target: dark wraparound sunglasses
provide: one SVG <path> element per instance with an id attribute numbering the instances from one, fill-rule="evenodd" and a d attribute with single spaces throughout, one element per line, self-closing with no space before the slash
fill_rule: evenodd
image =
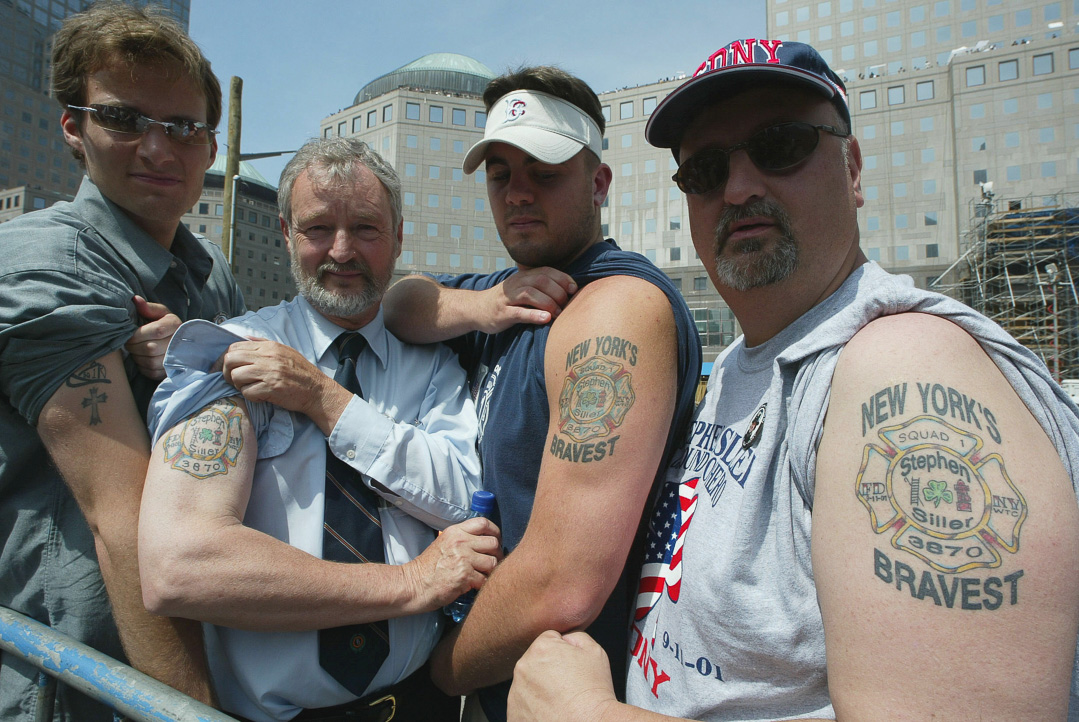
<path id="1" fill-rule="evenodd" d="M 755 166 L 762 171 L 773 172 L 789 169 L 809 157 L 818 145 L 821 130 L 844 139 L 850 135 L 831 125 L 816 125 L 800 122 L 788 122 L 764 128 L 745 141 L 726 149 L 716 148 L 706 148 L 696 153 L 681 164 L 672 178 L 681 191 L 687 194 L 703 194 L 725 185 L 729 175 L 730 155 L 737 150 L 744 149 Z"/>
<path id="2" fill-rule="evenodd" d="M 68 110 L 87 112 L 95 124 L 107 130 L 125 134 L 140 135 L 145 134 L 154 125 L 159 125 L 170 139 L 180 143 L 196 145 L 207 145 L 211 143 L 214 135 L 218 132 L 205 123 L 187 120 L 171 121 L 163 121 L 152 119 L 126 107 L 96 104 L 86 107 L 67 105 Z"/>

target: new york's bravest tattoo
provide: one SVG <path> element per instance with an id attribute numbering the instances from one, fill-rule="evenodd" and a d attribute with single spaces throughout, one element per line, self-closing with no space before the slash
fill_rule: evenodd
<path id="1" fill-rule="evenodd" d="M 632 384 L 632 375 L 627 367 L 636 365 L 638 349 L 636 345 L 624 339 L 611 336 L 601 336 L 580 342 L 567 356 L 565 380 L 559 396 L 558 432 L 551 439 L 549 453 L 564 460 L 585 463 L 601 460 L 614 454 L 619 436 L 612 433 L 622 424 L 635 399 Z"/>
<path id="2" fill-rule="evenodd" d="M 200 479 L 226 473 L 230 467 L 235 466 L 244 443 L 241 424 L 242 416 L 235 402 L 230 399 L 221 399 L 209 405 L 186 421 L 178 433 L 167 434 L 161 443 L 166 462 L 173 468 Z"/>
<path id="3" fill-rule="evenodd" d="M 999 453 L 983 454 L 984 436 L 958 427 L 940 417 L 949 417 L 982 431 L 999 443 L 1000 435 L 992 413 L 970 397 L 940 385 L 918 384 L 922 414 L 903 423 L 877 427 L 878 442 L 865 444 L 854 493 L 867 510 L 874 533 L 887 537 L 896 557 L 874 550 L 874 575 L 901 590 L 905 584 L 912 597 L 952 608 L 993 610 L 1005 603 L 1018 604 L 1018 581 L 1024 574 L 1019 569 L 1003 577 L 956 576 L 972 570 L 999 568 L 1019 550 L 1021 528 L 1029 513 L 1025 498 L 1013 482 Z M 878 424 L 904 413 L 907 384 L 901 384 L 874 395 L 862 408 L 862 434 Z M 916 561 L 930 568 L 920 572 L 907 562 Z"/>

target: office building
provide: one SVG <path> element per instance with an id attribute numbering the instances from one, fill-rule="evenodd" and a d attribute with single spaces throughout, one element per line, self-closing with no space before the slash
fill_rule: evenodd
<path id="1" fill-rule="evenodd" d="M 238 177 L 235 181 L 232 238 L 232 267 L 249 309 L 254 310 L 290 299 L 295 295 L 295 286 L 290 275 L 288 249 L 280 227 L 277 200 L 277 189 L 248 162 L 240 161 Z M 204 235 L 217 245 L 222 239 L 223 207 L 226 157 L 220 152 L 214 163 L 206 172 L 202 194 L 199 201 L 182 219 L 182 223 L 193 232 Z"/>

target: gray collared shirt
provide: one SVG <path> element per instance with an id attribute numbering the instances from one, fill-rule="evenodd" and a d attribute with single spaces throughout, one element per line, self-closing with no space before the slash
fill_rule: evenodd
<path id="1" fill-rule="evenodd" d="M 35 428 L 41 409 L 65 379 L 84 364 L 121 348 L 139 323 L 132 298 L 136 294 L 167 306 L 182 319 L 230 317 L 244 312 L 244 301 L 219 248 L 179 226 L 170 252 L 163 248 L 85 178 L 75 200 L 22 216 L 0 226 L 0 533 L 0 603 L 42 621 L 107 653 L 122 658 L 89 529 L 66 485 L 52 466 Z M 3 654 L 0 670 L 0 719 L 32 719 L 33 672 Z M 140 411 L 144 416 L 156 383 L 142 377 L 127 358 L 126 373 Z M 77 719 L 112 719 L 100 708 L 67 708 Z M 21 674 L 8 673 L 7 667 L 19 667 Z"/>

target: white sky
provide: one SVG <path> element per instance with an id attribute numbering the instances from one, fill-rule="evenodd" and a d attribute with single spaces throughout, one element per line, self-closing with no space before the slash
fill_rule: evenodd
<path id="1" fill-rule="evenodd" d="M 357 91 L 370 81 L 431 52 L 451 52 L 473 57 L 497 73 L 525 64 L 555 64 L 579 76 L 599 92 L 648 83 L 695 70 L 708 55 L 735 38 L 763 36 L 765 25 L 764 0 L 534 0 L 523 2 L 495 0 L 192 0 L 190 32 L 212 63 L 221 82 L 227 106 L 231 75 L 243 78 L 243 153 L 294 149 L 319 132 L 320 119 L 351 105 Z M 288 157 L 252 161 L 274 185 Z M 227 125 L 227 108 L 220 127 L 223 140 Z"/>

